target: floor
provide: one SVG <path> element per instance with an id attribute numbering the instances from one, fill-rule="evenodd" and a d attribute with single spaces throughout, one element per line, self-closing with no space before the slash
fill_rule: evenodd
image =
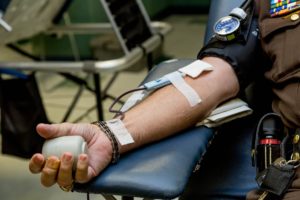
<path id="1" fill-rule="evenodd" d="M 85 194 L 75 193 L 64 193 L 57 187 L 45 188 L 39 184 L 39 176 L 30 174 L 28 167 L 28 160 L 18 158 L 6 155 L 0 155 L 0 189 L 1 199 L 10 200 L 33 200 L 38 199 L 49 200 L 60 199 L 69 200 L 86 199 Z M 195 58 L 195 57 L 203 42 L 203 35 L 205 28 L 206 16 L 198 15 L 174 15 L 163 19 L 173 26 L 173 30 L 166 38 L 164 51 L 167 56 L 173 58 Z M 70 103 L 73 96 L 77 90 L 76 86 L 57 75 L 52 73 L 44 73 L 38 73 L 38 81 L 42 97 L 47 113 L 49 119 L 54 122 L 61 122 L 67 107 Z M 110 93 L 116 95 L 120 94 L 130 88 L 134 88 L 145 76 L 148 70 L 142 70 L 137 73 L 131 73 L 127 72 L 121 73 L 117 81 L 111 88 Z M 85 112 L 90 106 L 95 104 L 95 97 L 88 92 L 85 92 L 68 121 L 72 121 Z M 21 61 L 26 59 L 3 47 L 0 50 L 0 60 Z M 96 111 L 93 111 L 82 118 L 79 122 L 90 122 L 96 120 Z M 112 101 L 108 99 L 103 102 L 105 111 L 104 113 L 105 119 L 109 119 L 112 115 L 107 110 Z M 104 84 L 108 81 L 110 75 L 105 75 L 101 77 Z M 90 199 L 104 199 L 99 195 L 92 195 Z"/>

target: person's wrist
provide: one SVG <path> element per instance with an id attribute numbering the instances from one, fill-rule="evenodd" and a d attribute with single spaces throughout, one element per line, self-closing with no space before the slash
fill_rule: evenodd
<path id="1" fill-rule="evenodd" d="M 111 163 L 116 163 L 118 160 L 120 156 L 120 147 L 118 142 L 115 136 L 111 130 L 108 127 L 104 121 L 99 121 L 91 123 L 94 125 L 101 131 L 102 135 L 105 139 L 104 140 L 107 148 L 105 148 L 105 150 L 110 156 Z"/>
<path id="2" fill-rule="evenodd" d="M 101 152 L 101 156 L 102 156 L 109 162 L 111 162 L 112 158 L 112 154 L 113 148 L 111 143 L 109 139 L 101 129 L 96 125 L 92 123 L 91 123 L 93 131 L 95 134 L 95 141 L 92 142 L 100 141 L 102 143 L 99 145 L 97 145 L 97 148 L 99 148 L 99 152 Z"/>

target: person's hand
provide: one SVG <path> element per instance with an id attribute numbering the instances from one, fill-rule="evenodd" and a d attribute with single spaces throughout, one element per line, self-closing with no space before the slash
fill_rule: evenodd
<path id="1" fill-rule="evenodd" d="M 79 154 L 75 172 L 72 170 L 74 159 L 74 155 L 66 151 L 60 158 L 52 156 L 46 159 L 42 154 L 34 154 L 29 163 L 29 168 L 32 173 L 41 173 L 41 184 L 47 187 L 53 186 L 56 182 L 61 188 L 71 188 L 74 182 L 83 183 L 87 182 L 97 175 L 110 163 L 112 154 L 112 149 L 110 141 L 100 129 L 96 125 L 88 124 L 78 124 L 64 123 L 60 124 L 54 124 L 50 125 L 46 124 L 39 124 L 37 127 L 37 132 L 46 139 L 56 138 L 57 137 L 71 135 L 81 135 L 87 143 L 88 149 L 88 154 Z"/>

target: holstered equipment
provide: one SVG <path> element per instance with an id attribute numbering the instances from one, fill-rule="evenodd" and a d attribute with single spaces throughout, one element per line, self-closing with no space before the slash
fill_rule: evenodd
<path id="1" fill-rule="evenodd" d="M 296 170 L 299 166 L 299 154 L 300 146 L 299 148 L 300 130 L 291 130 L 285 127 L 284 126 L 280 116 L 274 113 L 268 113 L 262 117 L 258 124 L 254 139 L 253 140 L 253 151 L 252 149 L 253 162 L 256 167 L 257 175 L 256 180 L 259 187 L 259 191 L 257 191 L 256 196 L 254 190 L 250 193 L 249 197 L 267 200 L 273 200 L 282 199 L 290 189 L 296 176 Z"/>

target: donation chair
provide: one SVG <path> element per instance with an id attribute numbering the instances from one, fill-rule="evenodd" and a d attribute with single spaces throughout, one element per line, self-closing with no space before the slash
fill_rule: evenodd
<path id="1" fill-rule="evenodd" d="M 255 105 L 266 101 L 261 98 L 256 102 L 252 96 L 256 95 L 253 91 L 256 86 L 250 86 L 244 99 L 249 100 L 249 105 L 254 111 L 252 115 L 244 118 L 235 120 L 216 128 L 208 128 L 204 126 L 196 127 L 186 130 L 176 135 L 154 144 L 150 144 L 135 151 L 122 155 L 118 163 L 110 166 L 97 177 L 93 180 L 86 184 L 79 184 L 75 185 L 74 191 L 78 192 L 102 194 L 107 199 L 115 199 L 113 195 L 120 195 L 124 199 L 134 199 L 134 197 L 140 197 L 146 199 L 173 199 L 181 196 L 185 199 L 244 199 L 247 192 L 256 187 L 255 176 L 255 169 L 252 165 L 251 158 L 251 143 L 253 134 L 259 117 L 266 107 Z M 213 34 L 213 26 L 218 18 L 228 15 L 233 8 L 241 5 L 244 0 L 234 0 L 230 1 L 220 0 L 212 0 L 211 2 L 209 15 L 205 37 L 205 44 L 210 39 Z M 162 63 L 152 69 L 144 81 L 154 80 L 165 74 L 173 71 L 192 62 L 193 60 L 175 60 Z"/>
<path id="2" fill-rule="evenodd" d="M 98 114 L 98 118 L 103 120 L 102 101 L 106 98 L 115 98 L 108 94 L 109 88 L 115 80 L 119 72 L 126 70 L 134 71 L 135 67 L 144 68 L 151 68 L 155 59 L 160 56 L 164 36 L 172 29 L 168 24 L 161 22 L 151 22 L 141 0 L 99 0 L 99 11 L 102 5 L 109 21 L 108 23 L 71 23 L 66 19 L 64 24 L 58 24 L 67 12 L 68 8 L 72 3 L 72 0 L 12 0 L 2 4 L 5 9 L 3 18 L 12 28 L 11 32 L 0 28 L 0 45 L 8 47 L 28 58 L 27 61 L 0 61 L 0 69 L 12 69 L 20 71 L 42 72 L 55 72 L 79 85 L 79 89 L 65 114 L 62 121 L 68 121 L 69 118 L 84 89 L 85 89 L 95 94 L 97 104 L 87 111 L 97 108 Z M 66 35 L 69 37 L 74 56 L 74 61 L 60 59 L 56 60 L 43 59 L 43 54 L 39 57 L 33 55 L 18 46 L 18 42 L 32 38 L 38 34 L 42 34 L 60 37 Z M 78 53 L 77 45 L 74 39 L 75 34 L 85 35 L 98 34 L 104 35 L 109 34 L 115 35 L 121 47 L 122 56 L 107 60 L 89 59 L 80 60 Z M 100 82 L 100 73 L 113 74 L 112 78 L 105 87 L 101 87 Z M 87 79 L 76 75 L 77 72 L 84 72 L 88 75 L 93 75 L 93 86 L 89 85 Z M 82 118 L 79 115 L 78 119 Z"/>

